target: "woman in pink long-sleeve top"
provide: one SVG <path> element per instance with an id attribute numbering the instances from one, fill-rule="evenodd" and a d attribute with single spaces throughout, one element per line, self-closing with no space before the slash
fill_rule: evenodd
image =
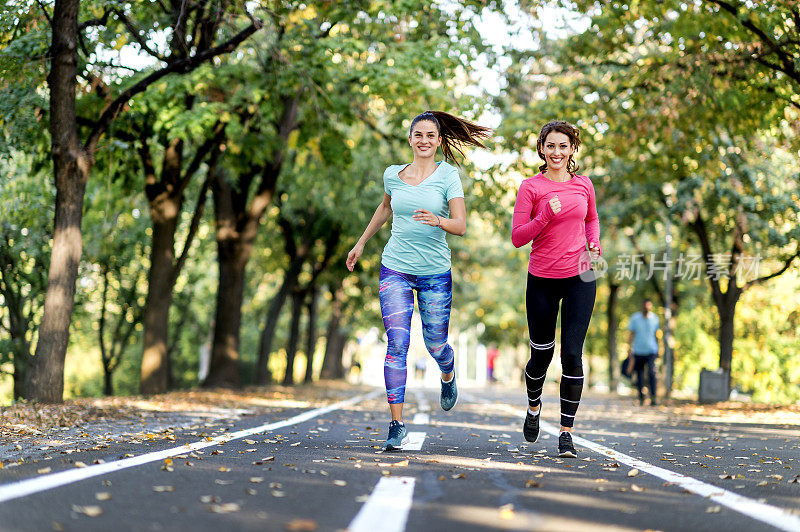
<path id="1" fill-rule="evenodd" d="M 578 129 L 567 121 L 553 121 L 543 127 L 537 140 L 537 152 L 544 161 L 539 174 L 523 181 L 518 192 L 513 215 L 512 243 L 517 247 L 532 243 L 528 269 L 526 304 L 531 350 L 531 357 L 525 368 L 525 376 L 529 406 L 523 428 L 525 439 L 534 443 L 538 438 L 542 391 L 548 366 L 554 357 L 555 331 L 559 307 L 561 302 L 561 350 L 562 376 L 560 386 L 561 410 L 561 433 L 559 439 L 559 455 L 563 457 L 577 457 L 571 435 L 583 385 L 582 350 L 595 300 L 596 282 L 590 262 L 601 254 L 594 187 L 588 177 L 576 174 L 578 168 L 573 157 L 581 143 Z"/>

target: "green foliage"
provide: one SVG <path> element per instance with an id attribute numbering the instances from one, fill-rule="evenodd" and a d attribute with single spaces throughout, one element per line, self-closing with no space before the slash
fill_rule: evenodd
<path id="1" fill-rule="evenodd" d="M 32 159 L 23 153 L 15 152 L 10 160 L 0 159 L 0 212 L 4 213 L 0 221 L 0 297 L 0 367 L 15 367 L 23 373 L 32 355 L 36 336 L 36 327 L 40 319 L 47 279 L 46 266 L 50 251 L 50 235 L 54 192 L 42 176 L 32 171 Z M 14 363 L 9 366 L 4 366 L 8 362 Z"/>

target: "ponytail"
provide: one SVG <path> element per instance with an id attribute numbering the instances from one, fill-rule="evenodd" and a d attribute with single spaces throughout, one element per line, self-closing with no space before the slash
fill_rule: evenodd
<path id="1" fill-rule="evenodd" d="M 462 148 L 465 144 L 485 148 L 481 140 L 489 137 L 491 129 L 441 111 L 425 111 L 413 119 L 409 131 L 409 137 L 418 122 L 425 120 L 430 121 L 435 124 L 442 139 L 441 147 L 445 160 L 455 161 L 453 150 L 457 151 L 463 158 L 464 154 Z"/>

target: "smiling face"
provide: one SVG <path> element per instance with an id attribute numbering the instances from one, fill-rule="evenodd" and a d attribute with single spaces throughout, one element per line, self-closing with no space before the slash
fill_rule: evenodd
<path id="1" fill-rule="evenodd" d="M 412 148 L 415 158 L 429 158 L 434 156 L 438 148 L 441 144 L 442 139 L 436 124 L 429 120 L 420 120 L 415 125 L 409 136 L 409 142 Z"/>
<path id="2" fill-rule="evenodd" d="M 575 151 L 575 147 L 571 143 L 569 138 L 566 134 L 556 131 L 551 131 L 543 141 L 542 150 L 548 171 L 558 171 L 563 168 L 567 168 L 569 160 Z"/>

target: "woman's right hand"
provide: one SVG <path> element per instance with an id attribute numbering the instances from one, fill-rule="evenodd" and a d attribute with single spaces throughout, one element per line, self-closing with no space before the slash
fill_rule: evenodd
<path id="1" fill-rule="evenodd" d="M 363 244 L 357 243 L 352 249 L 349 253 L 346 261 L 346 265 L 349 271 L 353 271 L 356 264 L 362 253 L 364 248 Z"/>

